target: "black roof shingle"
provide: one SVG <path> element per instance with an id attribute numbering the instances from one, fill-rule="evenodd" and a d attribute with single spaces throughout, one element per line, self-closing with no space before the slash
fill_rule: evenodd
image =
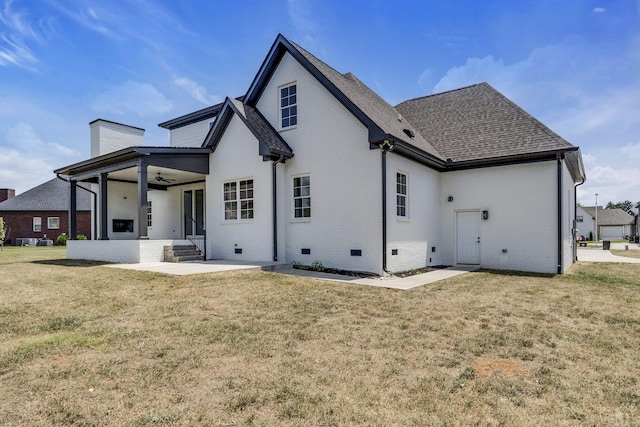
<path id="1" fill-rule="evenodd" d="M 0 212 L 14 211 L 68 211 L 70 203 L 70 183 L 59 178 L 55 178 L 0 203 Z M 82 189 L 78 188 L 77 193 L 77 211 L 91 211 L 91 197 L 89 192 Z M 87 188 L 84 184 L 77 184 L 80 186 Z"/>

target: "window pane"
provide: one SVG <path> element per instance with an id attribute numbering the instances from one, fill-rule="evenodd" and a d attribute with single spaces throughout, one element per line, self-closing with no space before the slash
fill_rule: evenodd
<path id="1" fill-rule="evenodd" d="M 287 88 L 288 90 L 289 95 L 297 94 L 296 93 L 296 86 L 298 85 L 292 85 Z"/>

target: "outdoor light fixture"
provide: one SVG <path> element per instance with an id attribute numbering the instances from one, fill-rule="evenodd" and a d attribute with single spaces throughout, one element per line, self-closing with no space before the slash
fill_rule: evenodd
<path id="1" fill-rule="evenodd" d="M 483 210 L 482 213 L 482 218 L 483 220 L 487 220 L 489 218 L 489 214 L 488 210 Z"/>
<path id="2" fill-rule="evenodd" d="M 448 202 L 453 202 L 454 199 L 453 196 L 448 196 Z"/>

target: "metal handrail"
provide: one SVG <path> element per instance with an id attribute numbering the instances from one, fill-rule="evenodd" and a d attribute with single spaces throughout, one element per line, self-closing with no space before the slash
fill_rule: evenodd
<path id="1" fill-rule="evenodd" d="M 186 238 L 190 241 L 201 251 L 206 260 L 206 230 L 204 225 L 195 220 L 191 215 L 184 213 L 185 221 L 185 234 Z M 194 234 L 190 236 L 186 233 L 186 227 L 187 221 L 190 221 L 192 225 L 192 229 L 197 232 L 200 228 L 202 231 L 202 236 Z"/>

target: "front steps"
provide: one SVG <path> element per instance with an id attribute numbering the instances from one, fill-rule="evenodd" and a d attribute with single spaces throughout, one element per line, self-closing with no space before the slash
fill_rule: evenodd
<path id="1" fill-rule="evenodd" d="M 177 263 L 187 261 L 204 261 L 204 256 L 200 250 L 194 245 L 174 245 L 172 246 L 164 246 L 164 262 L 172 262 Z"/>

